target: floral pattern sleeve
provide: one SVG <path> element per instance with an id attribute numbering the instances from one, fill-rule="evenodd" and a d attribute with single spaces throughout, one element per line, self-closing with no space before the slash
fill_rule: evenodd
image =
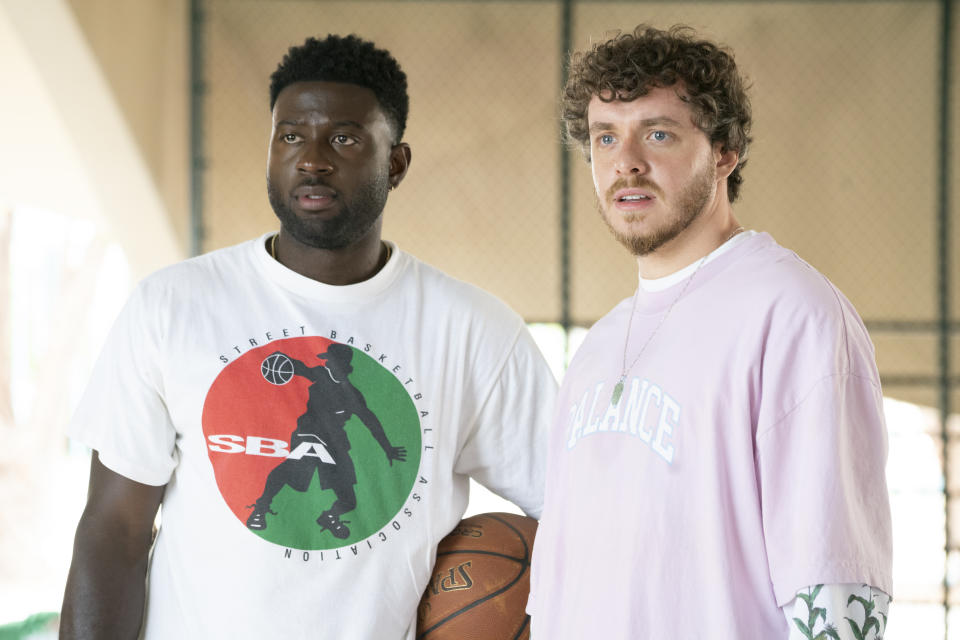
<path id="1" fill-rule="evenodd" d="M 856 584 L 822 584 L 801 589 L 793 600 L 782 608 L 789 628 L 788 640 L 882 640 L 886 627 L 890 596 L 873 586 Z"/>

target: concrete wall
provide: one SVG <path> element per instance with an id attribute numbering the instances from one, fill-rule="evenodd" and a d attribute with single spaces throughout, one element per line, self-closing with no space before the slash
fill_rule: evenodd
<path id="1" fill-rule="evenodd" d="M 66 0 L 93 53 L 156 187 L 181 247 L 188 247 L 189 217 L 189 9 L 187 0 Z"/>
<path id="2" fill-rule="evenodd" d="M 0 198 L 10 206 L 35 206 L 104 222 L 125 248 L 135 273 L 140 276 L 184 255 L 174 236 L 170 207 L 185 200 L 186 132 L 183 108 L 173 115 L 160 99 L 145 101 L 162 105 L 142 113 L 139 94 L 158 82 L 162 85 L 152 93 L 179 104 L 188 95 L 182 79 L 165 81 L 148 69 L 137 83 L 126 59 L 140 64 L 135 44 L 111 48 L 116 39 L 107 24 L 88 33 L 64 0 L 1 0 L 0 5 L 0 48 L 0 72 L 6 97 L 0 107 L 0 130 L 5 138 L 0 160 Z M 120 22 L 114 24 L 114 33 L 129 33 L 133 28 Z M 170 52 L 147 48 L 155 59 L 161 59 Z M 172 96 L 165 96 L 166 86 L 178 85 Z M 144 23 L 141 33 L 151 31 Z M 105 64 L 96 52 L 111 62 Z"/>

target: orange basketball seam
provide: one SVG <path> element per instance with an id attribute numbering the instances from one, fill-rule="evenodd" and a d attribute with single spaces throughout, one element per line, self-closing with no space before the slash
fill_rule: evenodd
<path id="1" fill-rule="evenodd" d="M 526 628 L 530 621 L 530 616 L 526 615 L 522 624 L 515 635 L 513 640 L 518 640 Z"/>
<path id="2" fill-rule="evenodd" d="M 524 557 L 525 559 L 529 558 L 530 551 L 524 536 L 517 528 L 502 518 L 493 514 L 488 514 L 488 517 L 502 523 L 514 532 L 519 538 L 524 547 Z"/>
<path id="3" fill-rule="evenodd" d="M 498 557 L 514 561 L 525 566 L 531 564 L 526 556 L 520 558 L 501 553 L 481 550 L 453 550 L 451 551 L 438 552 L 436 557 L 460 554 L 478 554 Z"/>

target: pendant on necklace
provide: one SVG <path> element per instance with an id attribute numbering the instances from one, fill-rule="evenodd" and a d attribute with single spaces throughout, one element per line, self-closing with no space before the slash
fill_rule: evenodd
<path id="1" fill-rule="evenodd" d="M 621 376 L 617 383 L 615 385 L 611 399 L 611 406 L 616 406 L 621 398 L 624 388 L 624 382 L 625 376 Z"/>

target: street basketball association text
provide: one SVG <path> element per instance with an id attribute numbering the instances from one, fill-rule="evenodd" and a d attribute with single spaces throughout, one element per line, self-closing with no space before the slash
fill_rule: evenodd
<path id="1" fill-rule="evenodd" d="M 306 562 L 319 562 L 336 561 L 348 558 L 356 557 L 367 551 L 375 551 L 378 546 L 388 541 L 392 533 L 401 531 L 403 527 L 401 514 L 407 518 L 413 517 L 415 504 L 421 502 L 422 496 L 415 491 L 409 497 L 410 502 L 397 516 L 391 523 L 379 532 L 356 544 L 328 550 L 317 550 L 313 551 L 285 548 L 282 555 L 286 559 L 294 559 Z M 417 484 L 427 484 L 428 480 L 421 475 Z"/>
<path id="2" fill-rule="evenodd" d="M 251 349 L 257 348 L 276 340 L 294 337 L 302 337 L 307 335 L 305 324 L 291 328 L 285 328 L 267 331 L 260 335 L 247 338 L 245 342 L 233 345 L 229 351 L 233 353 L 219 355 L 220 363 L 229 364 L 231 360 Z M 357 340 L 355 336 L 339 337 L 337 330 L 330 330 L 327 335 L 330 340 L 334 340 L 361 350 L 365 353 L 370 354 L 375 352 L 374 346 L 370 343 L 366 343 Z M 387 365 L 388 356 L 384 352 L 373 356 L 379 363 L 385 366 L 400 377 L 399 372 L 403 368 L 399 365 Z M 404 384 L 409 384 L 413 379 L 407 379 Z"/>

